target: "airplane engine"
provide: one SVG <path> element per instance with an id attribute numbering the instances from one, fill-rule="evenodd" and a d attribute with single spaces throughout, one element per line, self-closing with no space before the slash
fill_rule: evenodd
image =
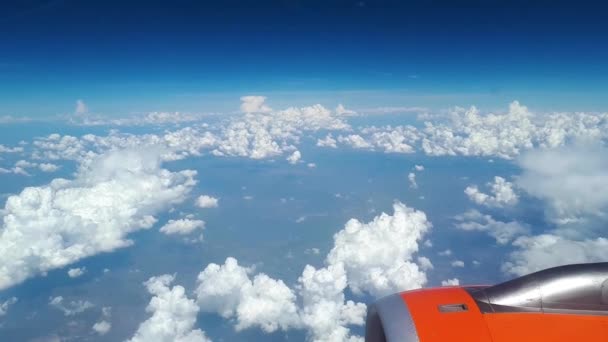
<path id="1" fill-rule="evenodd" d="M 537 342 L 608 341 L 608 263 L 600 263 L 568 265 L 543 270 L 493 286 L 455 286 L 407 291 L 382 298 L 368 307 L 365 342 L 517 342 L 524 341 Z"/>

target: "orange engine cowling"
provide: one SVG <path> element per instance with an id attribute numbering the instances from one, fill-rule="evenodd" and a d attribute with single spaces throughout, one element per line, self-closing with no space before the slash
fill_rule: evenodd
<path id="1" fill-rule="evenodd" d="M 608 341 L 608 263 L 594 263 L 563 266 L 542 271 L 493 286 L 447 287 L 409 291 L 382 298 L 368 308 L 365 342 L 517 342 L 524 341 L 537 342 Z"/>

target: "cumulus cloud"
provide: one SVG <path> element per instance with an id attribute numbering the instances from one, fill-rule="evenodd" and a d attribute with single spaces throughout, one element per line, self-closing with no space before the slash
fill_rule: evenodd
<path id="1" fill-rule="evenodd" d="M 171 172 L 160 167 L 160 150 L 143 150 L 138 151 L 128 150 L 115 151 L 84 161 L 74 180 L 56 179 L 46 186 L 25 188 L 20 194 L 8 197 L 2 215 L 2 229 L 0 233 L 0 290 L 19 283 L 37 274 L 68 265 L 86 257 L 128 246 L 133 243 L 126 236 L 134 231 L 151 227 L 156 221 L 153 215 L 172 204 L 183 201 L 196 182 L 193 178 L 197 172 L 190 170 Z"/>
<path id="2" fill-rule="evenodd" d="M 98 322 L 97 322 L 92 326 L 92 330 L 99 335 L 103 336 L 104 335 L 108 333 L 111 329 L 111 323 L 107 321 L 103 320 Z"/>
<path id="3" fill-rule="evenodd" d="M 65 316 L 74 316 L 94 307 L 92 303 L 86 300 L 80 300 L 64 301 L 64 299 L 61 295 L 56 297 L 51 297 L 49 300 L 49 305 L 63 312 Z"/>
<path id="4" fill-rule="evenodd" d="M 455 278 L 451 279 L 445 280 L 444 279 L 441 283 L 442 286 L 458 286 L 460 284 L 459 279 Z"/>
<path id="5" fill-rule="evenodd" d="M 153 277 L 144 283 L 149 293 L 154 295 L 146 309 L 152 316 L 140 324 L 133 337 L 127 342 L 207 342 L 212 341 L 199 329 L 194 329 L 199 308 L 194 300 L 188 298 L 185 293 L 185 289 L 181 286 L 169 287 L 174 280 L 174 276 L 168 275 L 161 275 L 163 276 Z"/>
<path id="6" fill-rule="evenodd" d="M 325 138 L 319 139 L 317 141 L 316 146 L 321 147 L 326 147 L 337 148 L 337 142 L 330 133 Z"/>
<path id="7" fill-rule="evenodd" d="M 470 200 L 480 205 L 491 207 L 502 207 L 516 205 L 519 199 L 513 188 L 513 183 L 506 181 L 503 177 L 496 176 L 493 183 L 488 183 L 487 185 L 490 189 L 491 194 L 487 194 L 480 191 L 477 186 L 468 186 L 464 191 Z"/>
<path id="8" fill-rule="evenodd" d="M 504 245 L 510 242 L 518 236 L 529 234 L 529 229 L 517 221 L 505 222 L 495 220 L 489 215 L 485 215 L 476 210 L 470 210 L 454 218 L 459 222 L 456 225 L 457 228 L 467 231 L 482 231 L 486 232 L 495 239 L 497 243 Z"/>
<path id="9" fill-rule="evenodd" d="M 418 249 L 418 243 L 424 234 L 431 226 L 423 212 L 417 211 L 398 202 L 393 205 L 394 215 L 383 213 L 370 222 L 363 223 L 355 219 L 348 221 L 343 230 L 334 235 L 334 246 L 326 258 L 326 266 L 318 269 L 307 264 L 293 291 L 280 280 L 275 280 L 262 273 L 250 279 L 254 269 L 240 266 L 234 258 L 228 258 L 224 265 L 210 264 L 198 276 L 197 300 L 203 311 L 216 312 L 226 318 L 235 318 L 237 329 L 257 326 L 268 332 L 302 327 L 308 331 L 308 339 L 312 341 L 362 341 L 362 337 L 351 335 L 349 325 L 363 325 L 366 309 L 365 304 L 346 301 L 344 291 L 348 287 L 356 294 L 368 293 L 378 297 L 389 293 L 421 287 L 426 281 L 426 275 L 421 269 L 428 269 L 433 266 L 427 258 L 419 258 L 420 267 L 411 260 Z M 258 283 L 263 285 L 265 293 L 260 293 L 256 288 Z"/>
<path id="10" fill-rule="evenodd" d="M 416 171 L 424 171 L 425 169 L 423 165 L 415 165 L 414 167 Z"/>
<path id="11" fill-rule="evenodd" d="M 205 226 L 205 222 L 201 220 L 183 219 L 177 220 L 169 220 L 164 226 L 160 228 L 160 232 L 169 235 L 179 234 L 180 235 L 185 235 L 189 234 L 198 229 L 202 230 Z"/>
<path id="12" fill-rule="evenodd" d="M 300 151 L 296 150 L 289 156 L 285 159 L 291 164 L 297 164 L 301 159 L 301 155 Z"/>
<path id="13" fill-rule="evenodd" d="M 39 169 L 44 172 L 53 172 L 57 171 L 60 167 L 58 165 L 50 163 L 41 163 L 39 164 L 38 165 Z"/>
<path id="14" fill-rule="evenodd" d="M 418 185 L 416 181 L 416 174 L 412 172 L 411 171 L 408 175 L 408 180 L 410 184 L 410 188 L 415 189 L 419 188 L 418 187 Z"/>
<path id="15" fill-rule="evenodd" d="M 67 273 L 70 278 L 76 278 L 81 276 L 86 272 L 86 268 L 84 267 L 80 268 L 70 268 Z"/>
<path id="16" fill-rule="evenodd" d="M 417 288 L 426 283 L 426 276 L 415 263 L 411 262 L 412 255 L 418 251 L 418 244 L 423 235 L 432 227 L 424 212 L 415 210 L 398 202 L 393 205 L 394 212 L 392 216 L 384 213 L 374 218 L 371 222 L 363 223 L 355 219 L 348 221 L 343 230 L 334 235 L 334 247 L 330 252 L 327 258 L 328 264 L 344 263 L 349 281 L 349 285 L 355 293 L 367 292 L 375 296 L 380 296 L 407 289 Z"/>
<path id="17" fill-rule="evenodd" d="M 265 104 L 266 98 L 265 96 L 244 96 L 240 98 L 241 100 L 241 104 L 240 108 L 242 112 L 247 113 L 267 113 L 273 111 L 270 107 Z"/>
<path id="18" fill-rule="evenodd" d="M 92 327 L 93 332 L 101 336 L 102 336 L 108 333 L 111 329 L 112 325 L 109 321 L 111 317 L 111 307 L 103 307 L 101 311 L 102 315 L 101 320 L 95 323 Z"/>
<path id="19" fill-rule="evenodd" d="M 213 154 L 223 156 L 237 156 L 260 159 L 278 156 L 286 152 L 291 152 L 295 150 L 294 144 L 298 143 L 304 131 L 333 130 L 345 130 L 351 127 L 344 121 L 344 117 L 334 113 L 319 104 L 313 106 L 298 108 L 293 107 L 278 111 L 271 111 L 264 113 L 257 112 L 252 114 L 248 114 L 233 120 L 221 130 L 221 135 L 216 149 L 212 151 Z"/>
<path id="20" fill-rule="evenodd" d="M 418 264 L 419 264 L 421 269 L 424 271 L 432 270 L 434 267 L 431 261 L 426 257 L 422 256 L 417 258 Z"/>
<path id="21" fill-rule="evenodd" d="M 0 153 L 17 153 L 22 152 L 24 151 L 23 147 L 8 147 L 1 144 L 0 145 Z"/>
<path id="22" fill-rule="evenodd" d="M 451 266 L 454 267 L 456 267 L 463 268 L 465 265 L 464 261 L 460 260 L 455 260 L 451 262 Z"/>
<path id="23" fill-rule="evenodd" d="M 218 207 L 219 203 L 219 199 L 206 195 L 202 195 L 197 198 L 197 199 L 195 203 L 199 208 L 214 208 Z"/>
<path id="24" fill-rule="evenodd" d="M 530 195 L 545 201 L 548 205 L 547 215 L 550 220 L 558 224 L 578 223 L 579 227 L 593 218 L 605 220 L 608 213 L 608 162 L 608 150 L 598 143 L 581 143 L 573 146 L 551 149 L 529 151 L 517 161 L 523 172 L 517 180 L 517 184 Z"/>
<path id="25" fill-rule="evenodd" d="M 17 297 L 12 297 L 2 302 L 0 302 L 0 317 L 1 317 L 7 314 L 9 307 L 13 305 L 18 301 Z"/>
<path id="26" fill-rule="evenodd" d="M 510 104 L 507 113 L 482 113 L 474 106 L 468 109 L 456 107 L 446 115 L 433 115 L 428 113 L 418 118 L 425 121 L 423 128 L 409 125 L 403 126 L 365 127 L 348 136 L 344 136 L 337 141 L 355 148 L 375 150 L 391 153 L 411 153 L 418 150 L 433 156 L 453 155 L 497 157 L 511 159 L 532 148 L 552 148 L 565 145 L 571 140 L 583 137 L 608 138 L 608 113 L 551 113 L 535 114 L 515 100 Z"/>

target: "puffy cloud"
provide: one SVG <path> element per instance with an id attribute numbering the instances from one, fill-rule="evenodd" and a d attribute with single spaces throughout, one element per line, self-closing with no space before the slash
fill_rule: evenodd
<path id="1" fill-rule="evenodd" d="M 464 261 L 460 260 L 455 260 L 451 262 L 451 266 L 454 267 L 456 267 L 463 268 L 465 265 Z"/>
<path id="2" fill-rule="evenodd" d="M 267 332 L 279 329 L 302 328 L 308 330 L 308 340 L 321 342 L 362 341 L 362 337 L 351 335 L 349 325 L 363 325 L 366 311 L 365 304 L 346 301 L 344 291 L 348 286 L 356 295 L 366 292 L 376 296 L 419 287 L 426 283 L 426 276 L 411 259 L 413 254 L 418 251 L 418 241 L 431 226 L 423 212 L 417 211 L 397 202 L 393 205 L 394 215 L 381 214 L 369 223 L 362 223 L 355 219 L 348 221 L 344 228 L 334 236 L 334 246 L 326 258 L 326 266 L 318 269 L 307 264 L 293 291 L 281 281 L 272 279 L 264 274 L 258 274 L 251 281 L 250 276 L 254 269 L 239 266 L 235 259 L 228 257 L 224 265 L 210 264 L 198 276 L 197 300 L 203 311 L 216 312 L 226 318 L 236 318 L 236 329 L 258 326 Z M 423 270 L 433 266 L 427 258 L 418 258 Z M 258 282 L 263 285 L 264 293 L 259 292 L 256 288 Z"/>
<path id="3" fill-rule="evenodd" d="M 91 302 L 84 300 L 76 300 L 65 302 L 63 296 L 59 296 L 55 297 L 51 297 L 48 304 L 54 307 L 63 312 L 65 316 L 74 316 L 94 307 L 94 306 Z"/>
<path id="4" fill-rule="evenodd" d="M 1 144 L 0 145 L 0 153 L 17 153 L 22 152 L 24 151 L 23 147 L 7 147 Z"/>
<path id="5" fill-rule="evenodd" d="M 18 300 L 17 297 L 12 297 L 3 302 L 0 302 L 0 317 L 6 315 L 10 306 L 15 304 Z"/>
<path id="6" fill-rule="evenodd" d="M 476 210 L 470 210 L 454 218 L 459 222 L 456 225 L 457 228 L 467 231 L 484 231 L 496 239 L 496 242 L 503 245 L 508 243 L 518 236 L 524 235 L 529 233 L 529 229 L 525 226 L 516 221 L 506 222 L 498 221 L 494 219 L 489 215 L 485 215 Z"/>
<path id="7" fill-rule="evenodd" d="M 515 100 L 510 105 L 506 113 L 494 113 L 482 114 L 475 106 L 468 109 L 455 108 L 446 115 L 434 115 L 426 113 L 417 119 L 426 121 L 421 129 L 410 125 L 404 126 L 367 127 L 338 141 L 356 148 L 377 150 L 393 153 L 410 153 L 418 149 L 429 155 L 495 156 L 507 159 L 512 159 L 524 151 L 537 147 L 550 148 L 566 145 L 570 140 L 583 137 L 608 138 L 608 113 L 551 113 L 536 115 Z"/>
<path id="8" fill-rule="evenodd" d="M 95 323 L 92 327 L 93 332 L 94 332 L 99 335 L 102 336 L 106 334 L 110 331 L 112 326 L 109 320 L 111 317 L 111 307 L 103 307 L 101 311 L 102 311 L 102 316 L 101 320 Z"/>
<path id="9" fill-rule="evenodd" d="M 236 329 L 240 330 L 259 325 L 265 332 L 272 332 L 278 329 L 286 330 L 299 324 L 299 319 L 295 302 L 296 296 L 281 280 L 275 280 L 264 274 L 257 274 L 252 281 L 248 278 L 252 270 L 239 265 L 236 259 L 228 258 L 224 265 L 210 264 L 198 276 L 199 285 L 196 291 L 198 303 L 203 311 L 216 312 L 226 318 L 237 317 Z"/>
<path id="10" fill-rule="evenodd" d="M 239 99 L 241 99 L 241 104 L 240 108 L 242 112 L 247 113 L 267 113 L 273 110 L 265 104 L 266 98 L 265 96 L 244 96 Z"/>
<path id="11" fill-rule="evenodd" d="M 424 213 L 410 208 L 397 201 L 393 206 L 394 212 L 393 216 L 383 213 L 368 223 L 363 223 L 355 219 L 349 220 L 343 229 L 334 236 L 334 247 L 330 252 L 327 258 L 328 264 L 333 265 L 343 262 L 349 281 L 349 286 L 356 293 L 367 292 L 375 296 L 380 296 L 396 292 L 421 287 L 426 281 L 426 276 L 415 263 L 411 262 L 412 255 L 418 251 L 418 243 L 431 226 Z"/>
<path id="12" fill-rule="evenodd" d="M 161 275 L 163 276 L 153 277 L 144 283 L 149 293 L 154 295 L 146 309 L 147 312 L 151 313 L 151 317 L 139 325 L 137 330 L 129 342 L 205 342 L 212 341 L 199 329 L 194 329 L 199 308 L 194 300 L 188 298 L 185 293 L 185 289 L 181 286 L 169 287 L 174 280 L 174 276 L 168 275 Z"/>
<path id="13" fill-rule="evenodd" d="M 419 188 L 418 187 L 418 185 L 416 181 L 416 174 L 412 172 L 411 171 L 408 175 L 408 180 L 410 184 L 410 188 L 415 189 Z"/>
<path id="14" fill-rule="evenodd" d="M 363 137 L 357 134 L 349 134 L 351 135 L 341 136 L 343 135 L 338 136 L 338 142 L 345 144 L 357 149 L 372 149 L 373 145 L 365 140 Z"/>
<path id="15" fill-rule="evenodd" d="M 501 207 L 515 205 L 518 201 L 518 196 L 513 189 L 513 183 L 506 181 L 503 177 L 496 176 L 493 183 L 486 184 L 490 187 L 491 194 L 487 194 L 480 191 L 477 186 L 470 186 L 466 188 L 464 192 L 468 196 L 470 200 L 480 205 L 483 205 L 489 207 Z"/>
<path id="16" fill-rule="evenodd" d="M 169 220 L 164 226 L 160 228 L 160 232 L 165 234 L 170 235 L 176 234 L 183 235 L 189 234 L 198 229 L 203 229 L 205 226 L 205 222 L 201 220 L 183 219 L 177 220 Z"/>
<path id="17" fill-rule="evenodd" d="M 432 270 L 434 267 L 431 261 L 426 257 L 422 256 L 417 258 L 418 264 L 419 264 L 421 269 L 424 271 Z"/>
<path id="18" fill-rule="evenodd" d="M 450 256 L 452 255 L 452 251 L 449 249 L 447 249 L 438 253 L 441 256 Z"/>
<path id="19" fill-rule="evenodd" d="M 81 276 L 86 272 L 86 268 L 84 267 L 80 268 L 70 268 L 67 273 L 70 278 L 76 278 Z"/>
<path id="20" fill-rule="evenodd" d="M 291 107 L 284 110 L 264 113 L 247 114 L 231 121 L 227 126 L 222 129 L 221 138 L 217 147 L 213 152 L 215 155 L 238 156 L 259 159 L 274 157 L 286 152 L 295 150 L 294 143 L 298 143 L 303 131 L 334 130 L 345 130 L 351 128 L 344 120 L 343 116 L 337 115 L 318 104 L 313 106 L 298 108 Z"/>
<path id="21" fill-rule="evenodd" d="M 287 161 L 291 164 L 295 164 L 299 162 L 301 159 L 301 153 L 297 150 L 287 157 Z"/>
<path id="22" fill-rule="evenodd" d="M 517 249 L 510 256 L 510 260 L 503 265 L 503 271 L 516 275 L 523 275 L 550 267 L 568 264 L 592 262 L 602 262 L 608 260 L 608 239 L 604 238 L 573 240 L 554 234 L 544 234 L 536 236 L 526 236 L 518 238 L 513 244 Z"/>
<path id="23" fill-rule="evenodd" d="M 103 336 L 104 335 L 108 333 L 111 329 L 111 323 L 107 321 L 103 320 L 98 322 L 97 322 L 92 326 L 92 330 L 99 335 Z"/>
<path id="24" fill-rule="evenodd" d="M 444 279 L 441 283 L 442 286 L 458 286 L 460 284 L 459 279 L 455 278 L 451 279 L 445 280 Z"/>
<path id="25" fill-rule="evenodd" d="M 172 204 L 183 201 L 196 182 L 193 178 L 197 172 L 190 170 L 171 172 L 160 167 L 160 150 L 125 150 L 115 151 L 84 161 L 74 180 L 56 179 L 46 186 L 25 188 L 20 194 L 11 196 L 7 199 L 2 218 L 3 222 L 0 234 L 0 289 L 15 285 L 34 275 L 65 266 L 86 257 L 128 246 L 133 243 L 126 236 L 134 231 L 151 227 L 156 221 L 153 215 Z"/>
<path id="26" fill-rule="evenodd" d="M 41 163 L 39 164 L 38 165 L 39 169 L 44 172 L 53 172 L 57 171 L 60 167 L 57 165 L 50 163 Z"/>
<path id="27" fill-rule="evenodd" d="M 424 171 L 425 169 L 423 165 L 415 165 L 414 167 L 416 171 Z"/>
<path id="28" fill-rule="evenodd" d="M 326 147 L 337 148 L 337 142 L 330 133 L 325 138 L 319 139 L 317 141 L 316 146 L 321 147 Z"/>
<path id="29" fill-rule="evenodd" d="M 347 285 L 347 279 L 345 271 L 341 264 L 318 269 L 307 265 L 298 281 L 303 304 L 300 313 L 302 323 L 309 331 L 309 340 L 322 342 L 363 341 L 360 337 L 351 335 L 348 325 L 363 325 L 367 307 L 362 303 L 356 303 L 352 301 L 345 301 L 344 290 Z"/>
<path id="30" fill-rule="evenodd" d="M 517 180 L 517 185 L 531 195 L 545 201 L 548 205 L 547 216 L 554 222 L 559 224 L 578 223 L 578 227 L 584 226 L 585 222 L 592 218 L 598 218 L 605 220 L 608 213 L 608 162 L 608 150 L 597 143 L 581 143 L 576 145 L 554 149 L 538 150 L 531 151 L 522 156 L 517 162 L 523 171 L 521 175 Z"/>
<path id="31" fill-rule="evenodd" d="M 280 280 L 275 280 L 264 274 L 258 274 L 251 280 L 249 275 L 253 270 L 239 265 L 235 259 L 228 257 L 224 265 L 210 264 L 198 276 L 199 285 L 196 291 L 199 305 L 203 311 L 216 312 L 226 318 L 236 318 L 236 330 L 257 326 L 267 332 L 272 332 L 279 329 L 306 328 L 309 332 L 309 341 L 346 341 L 352 338 L 346 325 L 353 324 L 363 325 L 366 310 L 364 305 L 351 302 L 344 303 L 343 291 L 346 286 L 346 278 L 344 270 L 341 266 L 332 266 L 318 270 L 308 265 L 299 279 L 297 288 L 302 305 L 298 307 L 296 294 Z"/>
<path id="32" fill-rule="evenodd" d="M 202 195 L 197 198 L 197 199 L 195 203 L 199 208 L 214 208 L 218 207 L 219 201 L 218 199 L 207 195 Z"/>

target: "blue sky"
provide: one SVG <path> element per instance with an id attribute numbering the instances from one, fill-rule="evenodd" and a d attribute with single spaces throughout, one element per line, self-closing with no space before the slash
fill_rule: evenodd
<path id="1" fill-rule="evenodd" d="M 235 2 L 179 1 L 170 6 L 163 2 L 123 2 L 31 1 L 16 5 L 3 5 L 0 23 L 3 52 L 0 58 L 2 115 L 52 116 L 71 112 L 75 99 L 86 99 L 93 111 L 110 115 L 159 110 L 176 110 L 193 112 L 235 110 L 227 104 L 245 93 L 273 94 L 275 101 L 286 101 L 295 94 L 304 101 L 359 100 L 353 105 L 362 108 L 384 105 L 442 107 L 480 103 L 497 108 L 516 98 L 539 110 L 575 109 L 598 110 L 606 104 L 602 99 L 608 74 L 605 61 L 608 56 L 604 39 L 607 30 L 598 4 L 562 2 L 502 2 L 498 1 L 451 3 L 385 1 L 379 2 L 340 1 L 294 2 L 289 1 Z"/>
<path id="2" fill-rule="evenodd" d="M 583 2 L 419 1 L 188 1 L 96 2 L 33 0 L 0 6 L 0 340 L 35 342 L 90 341 L 166 342 L 171 341 L 361 341 L 366 305 L 387 294 L 422 287 L 467 284 L 491 284 L 556 265 L 608 260 L 608 175 L 607 51 L 604 12 L 600 5 Z"/>

